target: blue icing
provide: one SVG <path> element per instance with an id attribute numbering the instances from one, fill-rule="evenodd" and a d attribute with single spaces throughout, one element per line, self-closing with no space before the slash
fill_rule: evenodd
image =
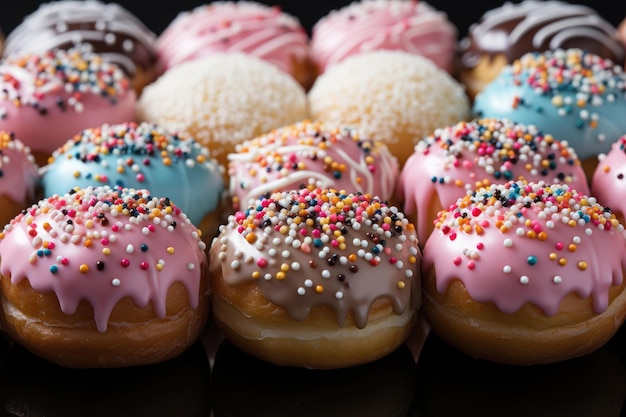
<path id="1" fill-rule="evenodd" d="M 518 123 L 532 124 L 561 141 L 566 141 L 577 153 L 581 160 L 595 157 L 600 153 L 607 153 L 615 141 L 626 132 L 626 77 L 620 67 L 615 66 L 609 61 L 576 49 L 563 51 L 527 54 L 520 61 L 504 68 L 497 78 L 475 97 L 472 110 L 474 117 L 507 118 Z M 574 62 L 583 63 L 569 68 L 563 61 L 550 60 L 556 56 L 561 59 L 560 54 L 574 55 Z M 537 57 L 545 57 L 549 63 L 559 62 L 559 65 L 546 65 L 540 70 L 536 69 Z M 548 84 L 540 84 L 541 75 L 547 76 Z M 556 81 L 555 74 L 563 75 L 562 79 Z M 520 71 L 516 70 L 522 62 Z M 591 123 L 598 123 L 594 128 Z"/>
<path id="2" fill-rule="evenodd" d="M 97 186 L 105 185 L 147 189 L 155 196 L 168 198 L 185 213 L 194 225 L 198 225 L 205 216 L 218 208 L 224 189 L 223 169 L 216 160 L 211 158 L 209 150 L 191 138 L 172 134 L 155 125 L 144 123 L 138 125 L 134 124 L 105 125 L 97 129 L 87 129 L 53 153 L 54 160 L 42 168 L 41 184 L 45 195 L 64 194 L 76 187 L 83 188 L 90 185 Z"/>

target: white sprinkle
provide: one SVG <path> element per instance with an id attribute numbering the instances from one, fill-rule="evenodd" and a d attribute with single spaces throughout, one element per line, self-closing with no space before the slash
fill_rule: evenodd
<path id="1" fill-rule="evenodd" d="M 239 269 L 240 267 L 240 262 L 237 260 L 235 260 L 231 262 L 231 268 L 235 270 Z"/>
<path id="2" fill-rule="evenodd" d="M 557 275 L 553 277 L 553 283 L 556 284 L 560 284 L 562 281 L 562 277 Z"/>
<path id="3" fill-rule="evenodd" d="M 323 278 L 328 279 L 332 276 L 331 275 L 330 271 L 325 269 L 326 270 L 323 270 L 321 275 L 322 275 Z"/>
<path id="4" fill-rule="evenodd" d="M 341 291 L 337 291 L 335 294 L 335 298 L 339 300 L 343 299 L 343 295 L 344 296 L 342 292 Z"/>
<path id="5" fill-rule="evenodd" d="M 195 264 L 191 263 L 188 263 L 187 265 L 187 269 L 190 271 L 195 269 Z"/>
<path id="6" fill-rule="evenodd" d="M 513 241 L 510 239 L 505 239 L 503 243 L 504 247 L 505 247 L 509 248 L 513 246 Z"/>
<path id="7" fill-rule="evenodd" d="M 130 254 L 134 253 L 134 246 L 132 244 L 128 244 L 126 248 L 126 253 Z"/>
<path id="8" fill-rule="evenodd" d="M 511 273 L 512 269 L 510 265 L 506 265 L 503 267 L 503 271 L 506 275 L 507 274 Z"/>
<path id="9" fill-rule="evenodd" d="M 118 286 L 122 283 L 121 282 L 118 278 L 113 278 L 111 282 L 113 286 L 117 287 Z"/>
<path id="10" fill-rule="evenodd" d="M 297 294 L 301 296 L 305 295 L 306 291 L 303 287 L 299 287 L 297 290 Z"/>
<path id="11" fill-rule="evenodd" d="M 527 285 L 529 282 L 529 277 L 527 276 L 521 276 L 519 282 L 523 285 Z"/>
<path id="12" fill-rule="evenodd" d="M 293 262 L 291 265 L 291 269 L 295 271 L 299 271 L 301 268 L 300 264 L 297 262 Z"/>
<path id="13" fill-rule="evenodd" d="M 310 279 L 306 279 L 304 283 L 306 287 L 307 287 L 311 288 L 313 285 L 313 281 Z"/>

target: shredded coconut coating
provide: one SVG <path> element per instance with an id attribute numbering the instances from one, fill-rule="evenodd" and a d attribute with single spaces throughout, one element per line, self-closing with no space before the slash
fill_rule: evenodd
<path id="1" fill-rule="evenodd" d="M 251 56 L 240 53 L 217 53 L 212 56 L 181 64 L 169 70 L 153 83 L 145 88 L 138 102 L 138 118 L 142 121 L 157 123 L 170 130 L 189 133 L 200 142 L 214 151 L 216 159 L 225 164 L 227 154 L 234 151 L 235 145 L 281 126 L 297 122 L 308 117 L 306 92 L 294 79 L 273 65 Z"/>
<path id="2" fill-rule="evenodd" d="M 311 118 L 322 121 L 329 125 L 350 125 L 359 130 L 363 136 L 385 142 L 395 156 L 403 163 L 412 152 L 415 144 L 438 127 L 456 123 L 470 118 L 470 103 L 463 86 L 426 58 L 400 51 L 379 50 L 355 55 L 334 66 L 317 78 L 308 95 Z"/>

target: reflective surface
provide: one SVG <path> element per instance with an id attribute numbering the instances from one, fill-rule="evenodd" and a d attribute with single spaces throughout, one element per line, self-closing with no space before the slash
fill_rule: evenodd
<path id="1" fill-rule="evenodd" d="M 337 416 L 388 417 L 559 416 L 612 417 L 626 415 L 623 409 L 626 392 L 626 331 L 622 330 L 605 347 L 587 356 L 555 364 L 525 367 L 504 366 L 470 358 L 444 343 L 433 334 L 429 334 L 416 366 L 412 352 L 405 345 L 386 357 L 371 364 L 345 369 L 323 371 L 274 366 L 247 355 L 227 342 L 221 343 L 210 334 L 203 339 L 209 342 L 204 345 L 199 342 L 178 358 L 158 365 L 121 369 L 72 370 L 62 368 L 39 359 L 4 338 L 0 338 L 0 416 L 168 416 L 261 417 L 265 416 L 332 417 Z M 214 353 L 210 345 L 218 346 Z"/>

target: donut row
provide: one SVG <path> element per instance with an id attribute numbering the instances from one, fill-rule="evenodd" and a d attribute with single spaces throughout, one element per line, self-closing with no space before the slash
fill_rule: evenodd
<path id="1" fill-rule="evenodd" d="M 2 330 L 33 353 L 67 367 L 120 367 L 162 362 L 179 355 L 200 337 L 210 317 L 235 347 L 274 364 L 323 369 L 349 367 L 376 361 L 410 340 L 423 320 L 444 340 L 473 357 L 517 365 L 557 362 L 594 352 L 614 335 L 626 317 L 623 273 L 626 259 L 622 186 L 626 133 L 621 115 L 626 105 L 626 77 L 621 60 L 594 52 L 584 43 L 539 45 L 508 62 L 482 90 L 472 94 L 450 66 L 458 47 L 444 40 L 455 32 L 442 15 L 423 2 L 369 0 L 334 12 L 317 24 L 310 40 L 295 20 L 278 9 L 249 2 L 215 2 L 180 15 L 159 38 L 117 4 L 63 1 L 43 5 L 7 38 L 0 68 L 0 222 L 0 321 Z M 34 51 L 26 47 L 41 26 L 69 42 Z M 131 62 L 132 53 L 153 58 L 153 68 Z M 531 16 L 532 1 L 504 7 L 508 13 L 520 6 Z M 343 40 L 330 25 L 355 32 Z M 304 83 L 296 69 L 316 70 Z M 426 43 L 437 46 L 422 52 L 413 46 Z M 550 10 L 570 5 L 549 1 Z M 335 43 L 322 53 L 322 39 Z M 112 57 L 101 46 L 120 49 Z M 522 19 L 516 37 L 528 25 Z M 387 26 L 402 15 L 401 24 Z"/>

